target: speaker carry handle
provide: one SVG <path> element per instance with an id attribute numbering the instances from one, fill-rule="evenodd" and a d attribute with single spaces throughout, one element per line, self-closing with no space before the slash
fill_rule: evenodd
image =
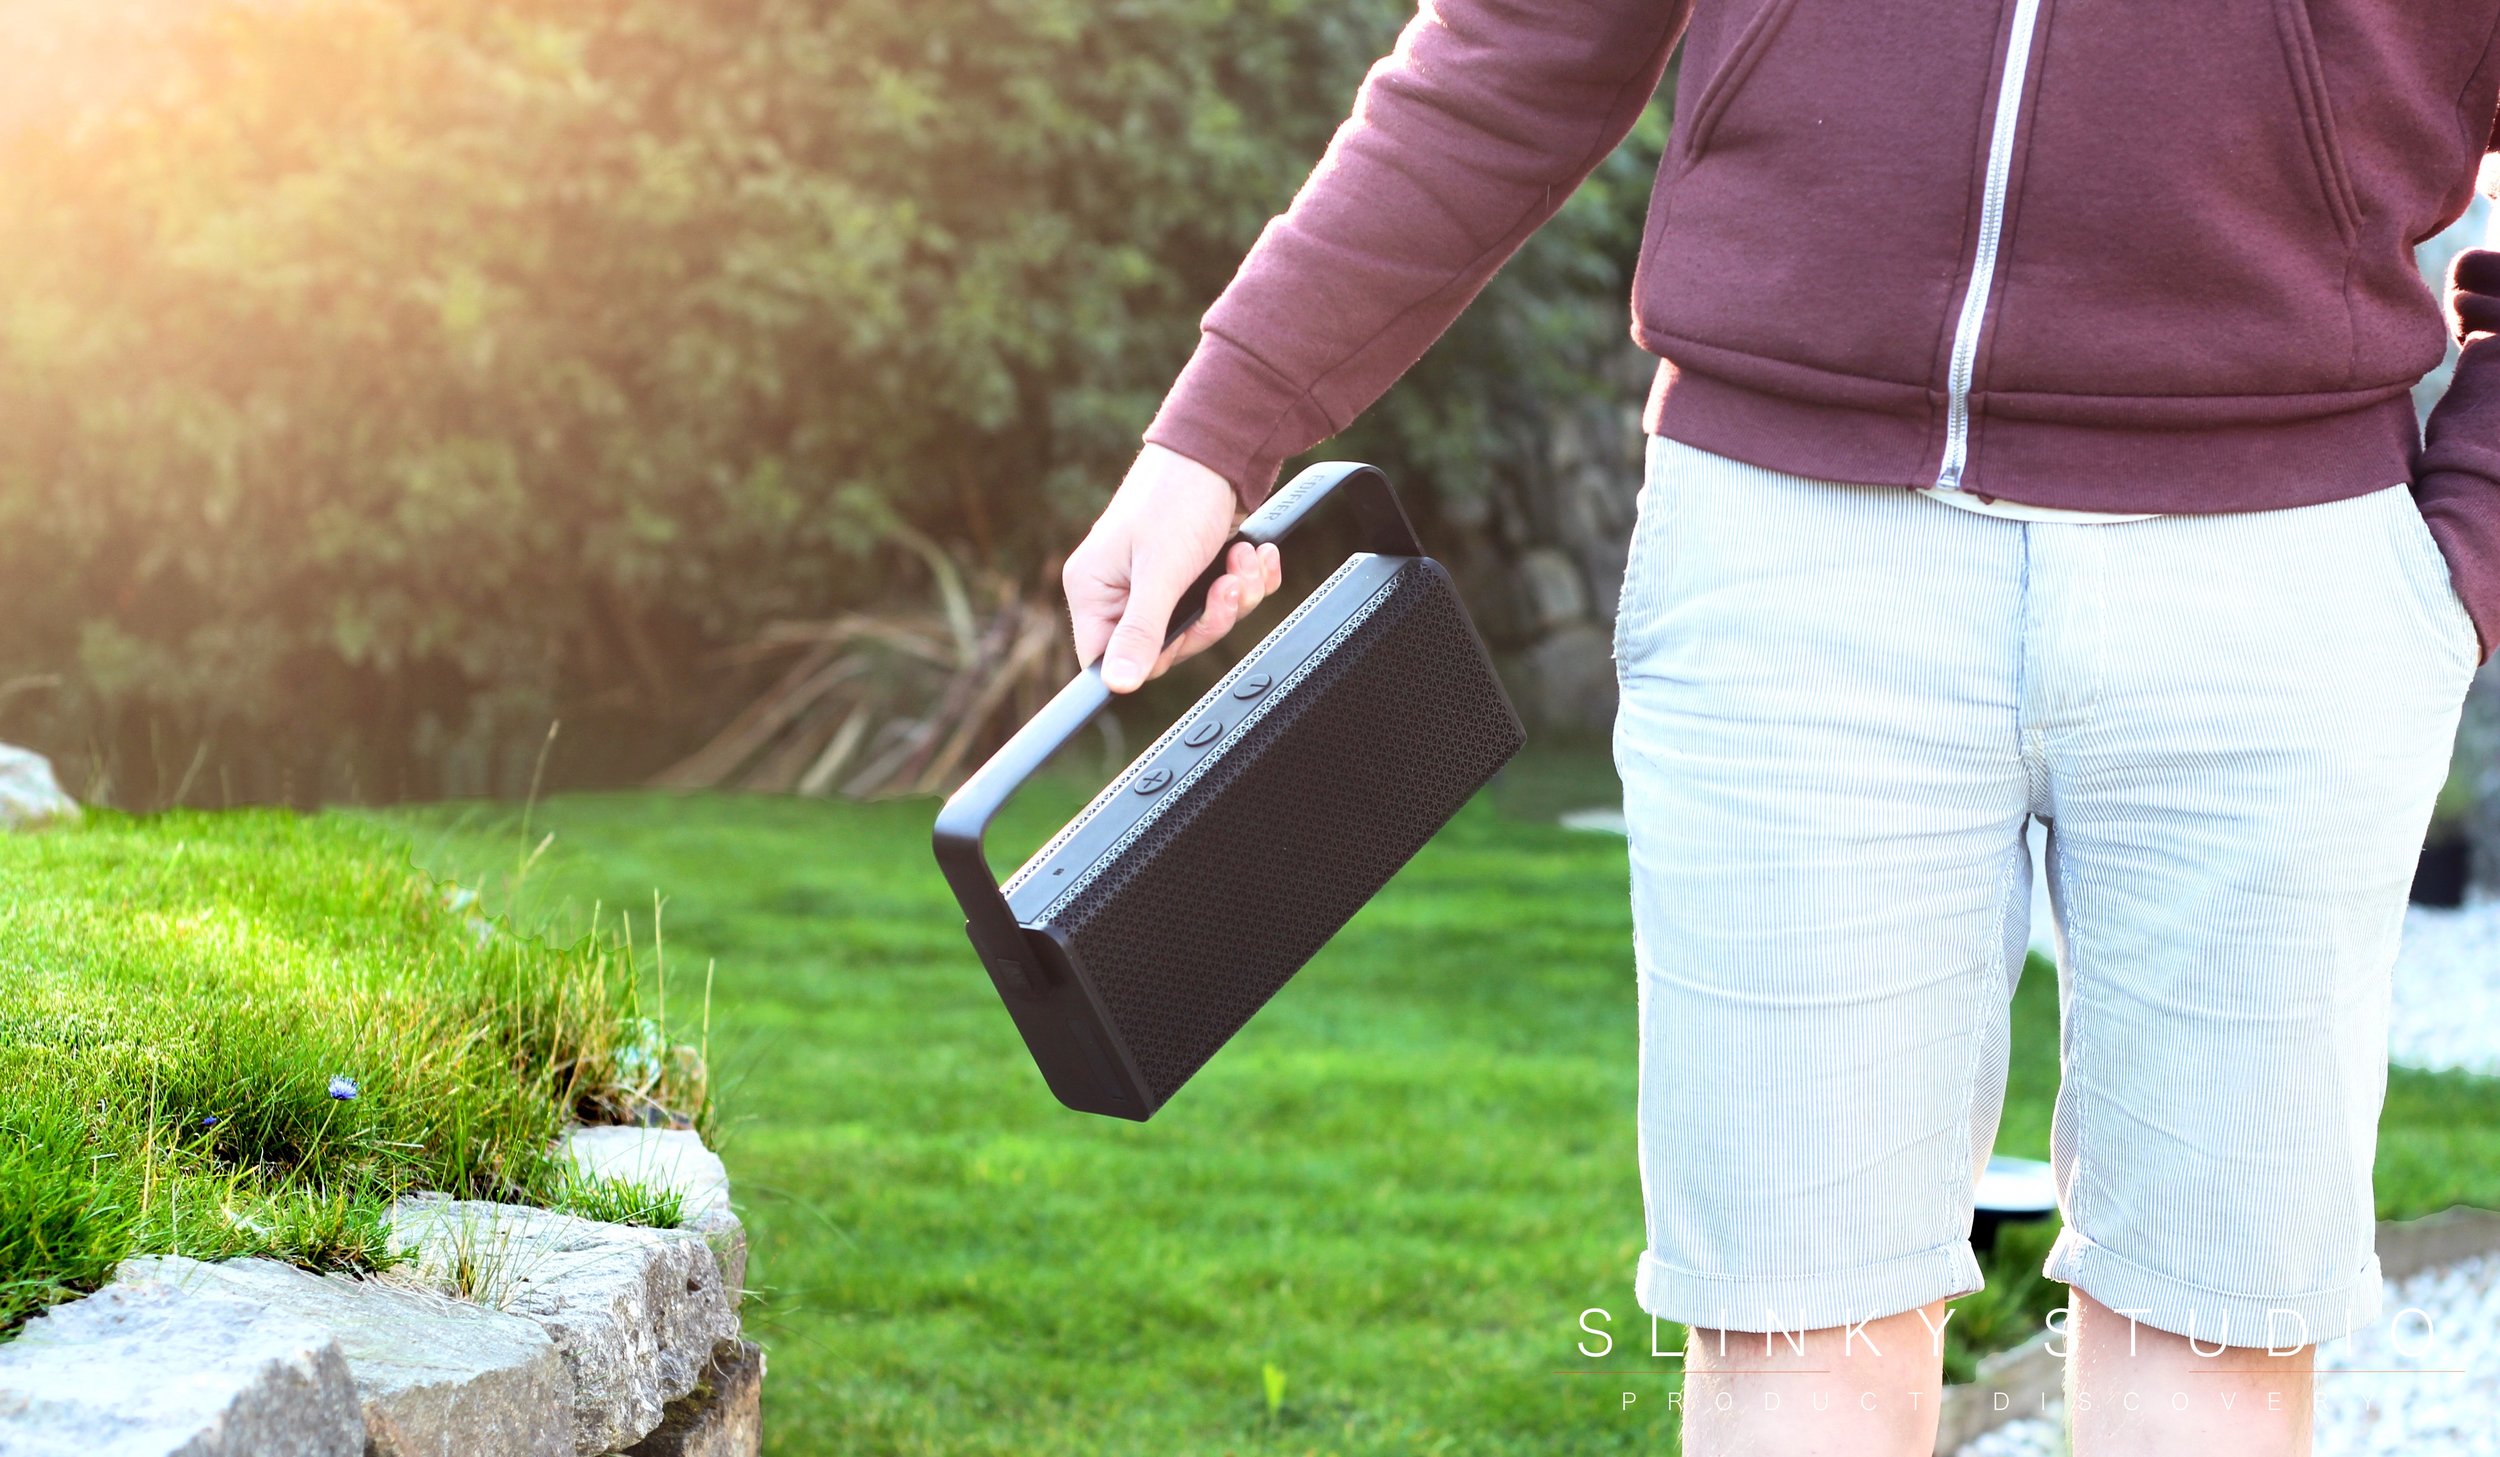
<path id="1" fill-rule="evenodd" d="M 967 919 L 966 933 L 1000 988 L 1037 993 L 1043 989 L 1039 969 L 983 850 L 983 838 L 993 819 L 1018 790 L 1112 701 L 1097 661 L 1086 666 L 949 798 L 936 818 L 933 835 L 936 858 Z M 1353 462 L 1323 462 L 1304 470 L 1249 517 L 1177 604 L 1166 638 L 1167 645 L 1195 623 L 1234 543 L 1277 543 L 1297 529 L 1325 501 L 1343 494 L 1360 525 L 1365 550 L 1383 555 L 1422 556 L 1422 548 L 1386 477 L 1377 468 Z"/>

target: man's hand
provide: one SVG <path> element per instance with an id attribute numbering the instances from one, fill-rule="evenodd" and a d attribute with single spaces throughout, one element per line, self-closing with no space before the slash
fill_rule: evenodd
<path id="1" fill-rule="evenodd" d="M 1200 619 L 1167 649 L 1161 645 L 1178 600 L 1232 534 L 1235 496 L 1229 482 L 1198 463 L 1159 446 L 1147 445 L 1100 518 L 1064 566 L 1063 583 L 1070 607 L 1076 653 L 1081 664 L 1103 657 L 1103 680 L 1114 692 L 1129 693 L 1176 662 L 1212 645 L 1281 584 L 1281 559 L 1276 545 L 1235 545 L 1224 574 L 1211 587 Z"/>

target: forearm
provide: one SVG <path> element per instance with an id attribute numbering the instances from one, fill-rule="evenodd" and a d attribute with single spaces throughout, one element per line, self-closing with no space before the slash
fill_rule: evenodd
<path id="1" fill-rule="evenodd" d="M 1271 222 L 1203 323 L 1201 343 L 1145 437 L 1215 469 L 1252 504 L 1266 494 L 1283 459 L 1341 429 L 1422 355 L 1500 266 L 1626 134 L 1654 91 L 1690 0 L 1429 0 L 1364 83 L 1352 113 L 1286 213 Z"/>

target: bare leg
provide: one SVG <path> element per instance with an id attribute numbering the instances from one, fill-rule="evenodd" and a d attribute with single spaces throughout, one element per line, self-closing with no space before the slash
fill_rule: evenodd
<path id="1" fill-rule="evenodd" d="M 2277 1357 L 2260 1348 L 2202 1346 L 2196 1350 L 2185 1337 L 2137 1324 L 2078 1289 L 2070 1291 L 2072 1345 L 2067 1373 L 2074 1457 L 2309 1457 L 2311 1450 L 2314 1345 Z"/>
<path id="2" fill-rule="evenodd" d="M 1945 1300 L 1849 1328 L 1816 1329 L 1791 1338 L 1759 1333 L 1694 1329 L 1688 1338 L 1682 1449 L 1687 1457 L 1928 1457 L 1934 1446 L 1941 1381 L 1942 1332 L 1947 1316 Z"/>

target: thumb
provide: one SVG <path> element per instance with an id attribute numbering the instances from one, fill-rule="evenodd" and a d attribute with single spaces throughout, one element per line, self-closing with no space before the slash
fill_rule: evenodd
<path id="1" fill-rule="evenodd" d="M 1160 654 L 1171 615 L 1188 579 L 1176 576 L 1168 557 L 1157 563 L 1137 562 L 1129 593 L 1120 620 L 1112 632 L 1103 660 L 1102 676 L 1107 687 L 1118 694 L 1132 691 L 1145 682 Z"/>

